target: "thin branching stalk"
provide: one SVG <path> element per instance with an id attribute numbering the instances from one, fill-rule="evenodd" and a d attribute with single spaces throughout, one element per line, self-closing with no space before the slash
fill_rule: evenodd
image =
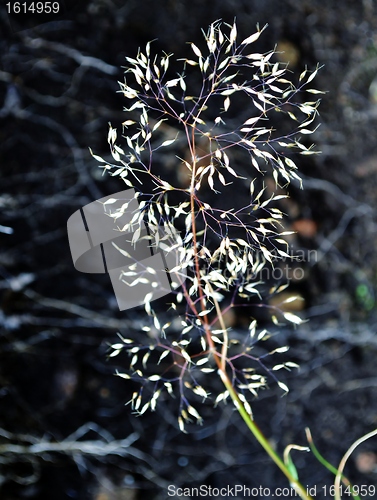
<path id="1" fill-rule="evenodd" d="M 204 50 L 191 42 L 192 56 L 184 59 L 182 72 L 170 68 L 172 54 L 152 55 L 150 42 L 135 58 L 126 57 L 127 67 L 120 91 L 128 101 L 127 118 L 123 123 L 126 149 L 116 145 L 117 131 L 110 126 L 108 140 L 114 163 L 92 155 L 111 176 L 119 176 L 128 187 L 135 189 L 139 207 L 129 223 L 117 225 L 126 209 L 107 211 L 118 231 L 133 233 L 132 242 L 136 243 L 141 236 L 140 225 L 147 224 L 151 234 L 161 228 L 177 237 L 173 243 L 180 248 L 179 264 L 171 273 L 180 286 L 173 289 L 174 297 L 167 314 L 157 314 L 152 307 L 153 292 L 145 294 L 146 323 L 142 330 L 146 340 L 120 337 L 121 341 L 112 345 L 111 357 L 126 349 L 130 357 L 129 369 L 116 374 L 123 378 L 136 380 L 142 385 L 130 401 L 133 411 L 140 415 L 155 408 L 162 390 L 171 395 L 179 394 L 178 424 L 183 433 L 193 420 L 201 425 L 202 417 L 190 401 L 190 396 L 209 400 L 212 377 L 220 376 L 224 390 L 216 395 L 213 402 L 215 406 L 230 398 L 250 431 L 303 499 L 310 498 L 299 481 L 271 446 L 254 421 L 250 399 L 257 396 L 259 389 L 267 387 L 267 376 L 272 377 L 284 392 L 289 390 L 275 375 L 277 370 L 296 368 L 297 364 L 286 361 L 267 368 L 266 357 L 286 352 L 287 346 L 278 347 L 263 357 L 253 356 L 253 344 L 268 339 L 268 331 L 258 329 L 257 321 L 252 316 L 244 341 L 240 343 L 227 326 L 220 303 L 228 295 L 238 297 L 247 303 L 251 297 L 260 297 L 263 280 L 257 279 L 262 270 L 290 257 L 282 224 L 283 214 L 276 203 L 286 196 L 280 191 L 293 180 L 301 182 L 296 163 L 292 158 L 317 153 L 306 138 L 316 131 L 314 124 L 319 103 L 313 95 L 322 93 L 310 86 L 319 69 L 302 71 L 296 87 L 287 77 L 287 67 L 273 61 L 274 51 L 263 53 L 249 51 L 266 27 L 260 29 L 239 43 L 236 23 L 230 25 L 214 22 L 204 37 Z M 128 287 L 154 283 L 153 270 L 144 269 L 141 276 L 131 266 L 121 272 L 119 278 Z M 234 207 L 226 209 L 216 208 L 207 193 L 225 195 L 229 185 L 249 201 L 235 200 Z M 170 155 L 183 178 L 173 174 L 164 178 L 155 166 Z M 299 325 L 302 321 L 298 315 L 281 311 L 280 318 L 271 317 L 278 324 L 281 319 Z M 290 133 L 278 133 L 282 115 L 294 124 Z M 259 180 L 264 176 L 271 177 L 280 193 L 268 193 L 267 185 Z M 147 384 L 152 387 L 152 397 L 145 402 L 142 387 Z M 149 178 L 153 192 L 146 193 L 141 179 Z M 287 285 L 275 284 L 275 293 L 282 291 Z M 180 201 L 172 203 L 172 194 L 179 196 Z M 177 226 L 185 228 L 179 236 L 175 230 Z M 234 345 L 241 345 L 241 350 L 233 351 Z M 149 360 L 160 354 L 155 364 Z M 218 321 L 210 319 L 214 312 Z"/>
<path id="2" fill-rule="evenodd" d="M 362 443 L 371 438 L 377 435 L 377 429 L 375 429 L 355 441 L 347 451 L 340 461 L 337 471 L 334 483 L 335 491 L 335 500 L 341 500 L 341 491 L 340 484 L 345 466 L 348 459 L 356 448 Z M 353 489 L 351 485 L 351 490 Z"/>
<path id="3" fill-rule="evenodd" d="M 270 457 L 288 479 L 291 486 L 295 489 L 302 499 L 307 500 L 312 500 L 312 498 L 307 492 L 303 485 L 299 481 L 293 477 L 291 473 L 280 457 L 272 447 L 249 413 L 248 413 L 229 379 L 225 373 L 220 370 L 219 371 L 220 376 L 225 386 L 229 392 L 235 406 L 248 428 Z"/>

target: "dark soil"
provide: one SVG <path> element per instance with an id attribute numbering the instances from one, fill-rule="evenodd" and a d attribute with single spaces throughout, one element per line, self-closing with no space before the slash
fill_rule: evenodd
<path id="1" fill-rule="evenodd" d="M 288 291 L 304 298 L 298 314 L 311 321 L 295 329 L 270 327 L 266 307 L 246 307 L 233 324 L 235 335 L 245 335 L 244 322 L 254 315 L 274 333 L 266 348 L 289 345 L 291 350 L 279 357 L 299 363 L 300 370 L 278 372 L 279 379 L 291 388 L 285 397 L 270 376 L 270 387 L 251 403 L 256 421 L 280 453 L 291 443 L 306 446 L 305 426 L 310 428 L 316 447 L 335 466 L 355 440 L 377 428 L 376 320 L 377 264 L 376 194 L 377 182 L 377 5 L 372 1 L 258 0 L 200 1 L 98 0 L 65 3 L 66 10 L 53 22 L 9 18 L 4 4 L 0 10 L 1 43 L 0 96 L 0 479 L 0 500 L 39 499 L 126 500 L 179 498 L 168 485 L 191 488 L 203 485 L 219 488 L 243 485 L 249 489 L 287 487 L 283 474 L 275 468 L 229 404 L 213 408 L 213 401 L 201 405 L 204 426 L 190 426 L 186 435 L 179 431 L 177 421 L 178 401 L 171 398 L 159 402 L 155 412 L 136 417 L 126 405 L 138 386 L 113 375 L 129 362 L 123 357 L 108 359 L 108 345 L 117 341 L 117 333 L 136 336 L 144 319 L 142 309 L 119 313 L 108 276 L 79 274 L 72 265 L 66 230 L 67 218 L 82 205 L 125 188 L 118 178 L 103 175 L 87 149 L 110 159 L 107 141 L 108 122 L 119 129 L 125 118 L 123 97 L 117 92 L 125 55 L 132 57 L 147 41 L 156 39 L 156 50 L 165 50 L 183 58 L 189 51 L 188 41 L 201 44 L 201 29 L 220 17 L 230 24 L 236 16 L 240 37 L 252 34 L 256 23 L 270 25 L 258 42 L 260 52 L 271 50 L 277 43 L 286 53 L 294 73 L 323 64 L 315 86 L 326 91 L 320 107 L 322 125 L 313 136 L 321 155 L 299 159 L 305 189 L 292 185 L 288 203 L 282 207 L 287 214 L 287 228 L 297 231 L 291 242 L 295 250 L 316 251 L 314 258 L 303 263 L 304 275 L 293 281 Z M 346 474 L 355 485 L 377 486 L 377 450 L 375 437 L 358 446 L 347 464 Z M 330 498 L 328 489 L 334 478 L 311 454 L 293 450 L 292 456 L 303 484 L 317 488 L 316 498 Z M 159 157 L 161 172 L 173 177 L 177 174 Z M 221 389 L 215 376 L 210 391 L 215 395 Z M 253 498 L 270 498 L 266 490 L 253 494 Z"/>

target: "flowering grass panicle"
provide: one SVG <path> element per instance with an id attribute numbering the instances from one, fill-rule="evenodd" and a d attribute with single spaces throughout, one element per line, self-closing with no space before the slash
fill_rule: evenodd
<path id="1" fill-rule="evenodd" d="M 212 360 L 225 372 L 230 369 L 233 384 L 240 391 L 246 390 L 255 395 L 257 389 L 266 385 L 266 378 L 247 366 L 237 370 L 235 361 L 242 357 L 264 365 L 250 354 L 254 342 L 267 337 L 267 331 L 257 333 L 255 320 L 251 320 L 248 338 L 242 342 L 243 352 L 232 357 L 231 349 L 241 341 L 232 338 L 224 323 L 220 303 L 225 293 L 230 292 L 246 301 L 253 295 L 259 295 L 258 284 L 251 279 L 269 262 L 289 257 L 287 243 L 281 238 L 289 232 L 279 230 L 284 213 L 272 205 L 285 194 L 265 196 L 265 186 L 256 193 L 257 178 L 269 165 L 276 185 L 287 184 L 293 179 L 300 180 L 295 162 L 284 152 L 295 150 L 302 155 L 314 154 L 313 146 L 302 143 L 299 137 L 315 132 L 309 129 L 318 114 L 319 100 L 305 101 L 296 98 L 304 93 L 319 94 L 317 90 L 307 87 L 319 71 L 301 73 L 297 87 L 287 78 L 288 68 L 272 61 L 274 50 L 264 54 L 250 51 L 250 46 L 258 40 L 265 27 L 237 44 L 237 25 L 227 26 L 217 22 L 212 24 L 205 35 L 206 53 L 191 42 L 192 58 L 182 59 L 182 71 L 172 78 L 169 71 L 172 54 L 152 55 L 150 43 L 133 58 L 127 57 L 126 80 L 120 84 L 121 91 L 130 104 L 125 109 L 131 118 L 123 122 L 126 150 L 117 145 L 117 131 L 110 126 L 108 140 L 116 164 L 111 164 L 93 155 L 112 176 L 120 176 L 127 186 L 139 188 L 140 209 L 129 224 L 146 220 L 152 231 L 162 225 L 173 229 L 180 223 L 186 229 L 181 241 L 180 269 L 188 271 L 186 279 L 171 305 L 171 310 L 178 311 L 182 302 L 187 305 L 178 336 L 174 321 L 174 336 L 165 335 L 172 323 L 161 325 L 146 296 L 145 306 L 153 324 L 144 328 L 148 333 L 152 327 L 161 334 L 152 346 L 137 346 L 132 339 L 113 346 L 113 356 L 126 348 L 132 355 L 130 369 L 133 375 L 142 380 L 144 375 L 137 362 L 142 354 L 142 367 L 153 349 L 162 350 L 158 363 L 171 361 L 181 370 L 178 378 L 168 379 L 162 375 L 151 375 L 145 379 L 155 384 L 156 388 L 150 401 L 142 405 L 140 395 L 133 397 L 132 408 L 142 414 L 147 408 L 153 409 L 162 389 L 172 392 L 173 381 L 181 386 L 180 427 L 190 414 L 200 422 L 199 413 L 186 401 L 184 387 L 207 399 L 209 393 L 195 381 L 194 372 L 213 373 Z M 190 181 L 188 187 L 174 186 L 157 172 L 153 160 L 162 148 L 169 148 L 175 156 L 174 145 L 184 139 L 190 158 L 175 157 L 177 166 L 187 170 Z M 223 198 L 234 195 L 235 185 L 239 180 L 249 188 L 249 204 L 224 210 L 211 206 L 206 200 L 209 189 Z M 291 132 L 281 137 L 270 124 L 276 113 L 283 113 L 296 125 Z M 230 159 L 237 148 L 247 152 L 249 179 L 240 175 Z M 227 127 L 227 116 L 235 99 L 242 101 L 248 115 L 237 124 L 233 115 Z M 153 194 L 143 193 L 141 178 L 146 173 L 154 185 Z M 189 355 L 188 345 L 199 339 L 201 351 Z M 161 139 L 161 130 L 165 123 L 169 124 L 168 132 L 174 131 L 174 137 Z M 193 93 L 188 84 L 198 81 L 198 74 L 201 82 L 198 92 Z M 299 324 L 301 318 L 285 312 L 286 319 Z M 215 398 L 215 403 L 230 397 L 227 390 Z M 180 195 L 178 204 L 169 203 L 172 193 Z M 293 367 L 293 363 L 279 364 L 272 368 Z M 283 346 L 273 352 L 281 352 L 287 349 Z M 284 286 L 275 287 L 277 292 L 283 290 Z M 135 232 L 134 241 L 141 234 Z M 213 329 L 215 323 L 222 327 Z"/>
<path id="2" fill-rule="evenodd" d="M 267 370 L 264 358 L 287 351 L 285 346 L 258 356 L 253 354 L 254 344 L 268 338 L 268 331 L 258 329 L 257 321 L 251 318 L 248 332 L 242 337 L 226 326 L 224 316 L 236 299 L 245 302 L 260 294 L 260 284 L 254 278 L 263 267 L 290 256 L 284 236 L 289 234 L 282 226 L 283 213 L 277 206 L 278 200 L 287 196 L 281 190 L 293 180 L 301 182 L 293 156 L 316 154 L 307 137 L 314 132 L 320 92 L 310 86 L 319 69 L 302 71 L 295 86 L 285 65 L 274 61 L 274 49 L 266 53 L 253 52 L 252 47 L 266 27 L 260 29 L 242 41 L 238 41 L 237 26 L 214 22 L 204 34 L 203 48 L 190 42 L 190 56 L 173 62 L 173 54 L 153 54 L 151 42 L 133 58 L 128 56 L 124 82 L 120 82 L 120 91 L 127 101 L 127 118 L 123 123 L 124 146 L 117 145 L 117 130 L 110 125 L 108 140 L 114 164 L 92 155 L 111 176 L 119 176 L 126 185 L 135 189 L 140 206 L 129 224 L 119 229 L 127 231 L 131 225 L 146 223 L 152 231 L 162 226 L 171 234 L 178 228 L 179 265 L 172 271 L 181 286 L 172 295 L 169 311 L 161 316 L 152 308 L 150 293 L 145 298 L 145 309 L 149 318 L 144 327 L 146 341 L 121 337 L 112 347 L 111 357 L 125 350 L 131 355 L 128 370 L 117 375 L 126 379 L 132 378 L 151 388 L 151 396 L 144 401 L 142 389 L 134 393 L 131 402 L 132 409 L 139 414 L 155 409 L 158 398 L 165 391 L 172 396 L 178 393 L 180 400 L 178 423 L 182 431 L 191 420 L 201 423 L 199 401 L 211 399 L 215 405 L 230 398 L 249 428 L 304 498 L 299 484 L 254 425 L 250 398 L 267 385 L 267 376 L 282 368 L 290 369 L 298 366 L 290 362 L 279 362 Z M 219 394 L 211 394 L 213 376 L 221 378 L 223 389 Z M 282 123 L 282 118 L 293 125 L 281 135 L 274 125 Z M 262 176 L 272 176 L 276 189 L 269 192 Z M 291 313 L 282 313 L 286 320 L 299 325 L 301 319 Z M 170 155 L 169 163 L 181 177 L 160 166 Z M 232 301 L 222 308 L 222 299 L 229 294 Z M 280 292 L 286 285 L 276 284 L 273 291 Z M 282 382 L 277 381 L 284 392 L 289 390 Z M 135 230 L 133 242 L 142 232 Z M 152 193 L 145 192 L 145 186 L 150 186 Z M 114 221 L 122 214 L 115 213 Z"/>

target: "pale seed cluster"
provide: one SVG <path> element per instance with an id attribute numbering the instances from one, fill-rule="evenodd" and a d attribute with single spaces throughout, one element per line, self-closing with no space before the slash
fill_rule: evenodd
<path id="1" fill-rule="evenodd" d="M 171 54 L 153 55 L 151 42 L 133 58 L 126 57 L 125 81 L 120 83 L 120 91 L 129 103 L 125 109 L 130 118 L 123 122 L 125 144 L 123 148 L 117 144 L 117 131 L 110 126 L 108 139 L 114 164 L 92 155 L 110 175 L 120 177 L 126 185 L 136 189 L 140 208 L 128 225 L 117 228 L 121 231 L 133 231 L 133 243 L 141 237 L 140 226 L 145 221 L 152 233 L 161 227 L 176 239 L 172 247 L 180 249 L 179 264 L 170 272 L 181 286 L 174 296 L 169 312 L 172 318 L 161 321 L 151 306 L 151 293 L 145 297 L 145 308 L 151 322 L 143 328 L 150 343 L 140 342 L 120 336 L 121 342 L 112 345 L 112 357 L 127 349 L 131 359 L 127 373 L 118 373 L 119 377 L 135 379 L 152 387 L 152 397 L 145 401 L 141 390 L 133 395 L 130 406 L 139 414 L 155 409 L 157 400 L 164 390 L 173 397 L 177 385 L 180 396 L 179 426 L 182 430 L 192 418 L 200 424 L 202 419 L 198 411 L 189 401 L 189 392 L 203 400 L 211 397 L 215 405 L 230 398 L 228 389 L 214 396 L 210 395 L 210 379 L 218 373 L 230 380 L 247 412 L 252 414 L 247 394 L 256 396 L 259 389 L 267 386 L 266 374 L 258 374 L 256 368 L 265 370 L 264 357 L 288 350 L 284 346 L 257 358 L 252 353 L 254 344 L 269 337 L 265 330 L 258 333 L 256 321 L 251 321 L 248 333 L 243 340 L 235 337 L 222 318 L 221 300 L 228 292 L 245 300 L 260 293 L 254 277 L 266 264 L 273 265 L 276 258 L 289 258 L 288 248 L 283 236 L 290 233 L 281 230 L 283 214 L 275 204 L 284 194 L 266 196 L 266 187 L 257 188 L 259 178 L 268 166 L 277 187 L 288 185 L 292 179 L 300 180 L 296 164 L 287 153 L 306 155 L 316 154 L 312 146 L 302 143 L 302 137 L 314 133 L 319 100 L 299 100 L 306 93 L 312 96 L 321 92 L 309 86 L 319 67 L 312 72 L 305 71 L 299 76 L 297 88 L 287 77 L 288 68 L 273 60 L 274 50 L 264 54 L 249 50 L 266 28 L 259 29 L 241 43 L 237 42 L 237 27 L 214 22 L 204 35 L 204 50 L 191 42 L 192 57 L 182 59 L 182 72 L 171 75 Z M 166 147 L 175 155 L 175 148 L 183 143 L 188 153 L 183 157 L 175 156 L 177 167 L 186 169 L 189 181 L 186 187 L 172 185 L 156 171 L 154 160 Z M 222 210 L 208 203 L 205 196 L 209 190 L 224 197 L 236 182 L 248 183 L 249 205 Z M 285 114 L 294 124 L 293 131 L 281 137 L 270 124 L 275 113 Z M 234 103 L 241 99 L 250 116 L 237 123 L 234 117 L 227 119 Z M 233 161 L 233 152 L 239 148 L 249 160 L 248 179 Z M 147 174 L 155 187 L 152 193 L 143 192 L 142 179 Z M 297 367 L 293 362 L 275 364 L 268 372 Z M 286 320 L 299 324 L 301 319 L 291 313 L 283 313 Z M 131 283 L 124 272 L 120 277 L 129 287 L 138 284 L 137 275 Z M 116 221 L 128 207 L 110 214 Z M 157 374 L 148 375 L 151 358 Z M 191 89 L 190 83 L 199 79 L 199 89 Z M 177 203 L 171 202 L 173 193 L 182 200 Z M 220 103 L 217 113 L 213 114 L 214 103 Z M 185 228 L 180 236 L 177 227 Z M 289 388 L 278 382 L 285 392 Z M 286 287 L 276 286 L 277 292 Z"/>

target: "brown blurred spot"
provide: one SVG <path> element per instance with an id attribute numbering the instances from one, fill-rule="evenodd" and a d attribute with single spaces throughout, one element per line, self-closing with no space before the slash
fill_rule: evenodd
<path id="1" fill-rule="evenodd" d="M 377 457 L 376 453 L 370 452 L 361 452 L 356 455 L 355 463 L 358 470 L 362 473 L 369 473 L 373 472 L 377 470 Z"/>
<path id="2" fill-rule="evenodd" d="M 318 228 L 316 222 L 311 219 L 301 219 L 294 221 L 292 224 L 292 230 L 297 232 L 300 236 L 307 238 L 314 238 L 317 232 Z"/>
<path id="3" fill-rule="evenodd" d="M 366 177 L 373 173 L 377 173 L 377 156 L 373 156 L 366 159 L 357 165 L 355 171 L 356 176 L 362 178 Z"/>
<path id="4" fill-rule="evenodd" d="M 104 399 L 108 398 L 110 396 L 110 392 L 108 388 L 104 387 L 101 387 L 100 392 L 100 397 Z"/>
<path id="5" fill-rule="evenodd" d="M 278 42 L 276 50 L 277 50 L 276 56 L 280 62 L 289 64 L 291 68 L 296 66 L 300 59 L 300 52 L 298 48 L 291 42 L 287 40 L 282 40 Z"/>

